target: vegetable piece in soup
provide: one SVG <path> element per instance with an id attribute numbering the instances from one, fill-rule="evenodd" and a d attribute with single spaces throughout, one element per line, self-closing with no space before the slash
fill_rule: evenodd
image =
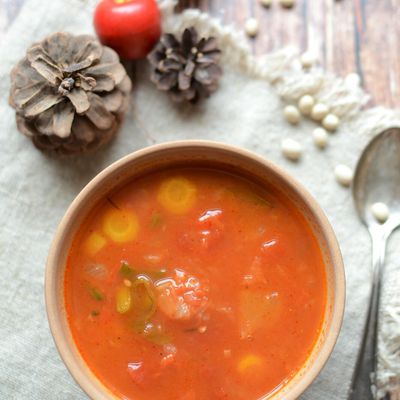
<path id="1" fill-rule="evenodd" d="M 192 168 L 154 173 L 131 182 L 114 192 L 94 207 L 78 231 L 70 249 L 65 276 L 65 301 L 70 329 L 80 354 L 98 379 L 119 398 L 141 400 L 205 400 L 213 399 L 255 400 L 285 386 L 305 363 L 320 335 L 326 304 L 326 278 L 323 260 L 317 241 L 303 216 L 285 195 L 274 187 L 261 187 L 240 177 L 215 170 Z"/>

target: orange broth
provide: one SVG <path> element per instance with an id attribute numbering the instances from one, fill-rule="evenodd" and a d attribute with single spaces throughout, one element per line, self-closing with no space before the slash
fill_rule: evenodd
<path id="1" fill-rule="evenodd" d="M 215 399 L 250 400 L 277 391 L 288 382 L 305 363 L 320 333 L 326 305 L 326 275 L 319 245 L 305 219 L 291 202 L 275 188 L 262 188 L 237 176 L 209 169 L 192 168 L 155 173 L 133 181 L 120 190 L 111 194 L 94 208 L 76 234 L 68 258 L 65 276 L 65 301 L 69 325 L 76 344 L 85 362 L 102 383 L 119 398 L 137 400 L 204 400 Z"/>

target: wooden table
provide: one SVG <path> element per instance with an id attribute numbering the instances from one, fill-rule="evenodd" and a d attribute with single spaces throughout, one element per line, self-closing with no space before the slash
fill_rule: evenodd
<path id="1" fill-rule="evenodd" d="M 322 65 L 327 69 L 343 76 L 354 71 L 361 76 L 364 87 L 373 96 L 369 105 L 381 105 L 400 108 L 400 0 L 298 0 L 294 9 L 283 9 L 277 0 L 273 0 L 273 6 L 268 9 L 261 6 L 258 0 L 183 0 L 184 6 L 197 7 L 223 19 L 224 23 L 232 23 L 241 28 L 248 17 L 256 17 L 260 23 L 260 33 L 256 39 L 252 40 L 254 52 L 260 54 L 289 45 L 294 45 L 304 50 L 310 49 L 317 54 Z M 0 0 L 0 40 L 20 10 L 25 0 Z"/>

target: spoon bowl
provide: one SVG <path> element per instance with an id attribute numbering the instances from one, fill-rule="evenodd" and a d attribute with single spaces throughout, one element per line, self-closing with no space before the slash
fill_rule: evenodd
<path id="1" fill-rule="evenodd" d="M 390 232 L 400 224 L 400 127 L 387 129 L 374 138 L 365 149 L 357 165 L 353 182 L 353 196 L 356 208 L 360 218 L 369 229 L 378 227 Z M 382 224 L 378 222 L 371 212 L 371 206 L 376 202 L 382 202 L 386 204 L 390 211 L 390 215 L 386 222 Z"/>

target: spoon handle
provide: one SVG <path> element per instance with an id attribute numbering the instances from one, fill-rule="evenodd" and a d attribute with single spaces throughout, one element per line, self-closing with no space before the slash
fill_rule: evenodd
<path id="1" fill-rule="evenodd" d="M 385 259 L 386 243 L 387 237 L 381 230 L 370 230 L 372 241 L 372 256 L 373 266 L 372 285 L 366 322 L 362 341 L 357 360 L 348 398 L 348 400 L 366 400 L 375 399 L 375 395 L 372 393 L 371 386 L 374 382 L 374 377 L 377 370 L 377 347 L 378 325 L 378 317 L 381 282 L 381 278 Z"/>

